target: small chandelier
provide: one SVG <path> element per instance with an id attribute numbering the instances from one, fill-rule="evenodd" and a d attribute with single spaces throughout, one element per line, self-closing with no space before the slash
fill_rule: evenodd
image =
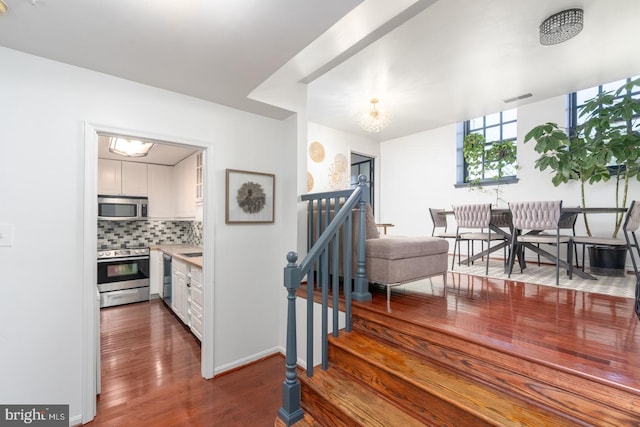
<path id="1" fill-rule="evenodd" d="M 371 110 L 366 111 L 361 114 L 358 120 L 359 124 L 365 131 L 374 133 L 381 131 L 389 125 L 391 121 L 391 114 L 384 109 L 377 109 L 376 105 L 380 101 L 376 98 L 372 98 L 370 101 L 372 105 Z"/>
<path id="2" fill-rule="evenodd" d="M 146 156 L 154 145 L 152 142 L 145 142 L 133 139 L 129 139 L 117 137 L 110 137 L 109 151 L 113 153 L 128 157 L 142 157 Z"/>
<path id="3" fill-rule="evenodd" d="M 552 15 L 543 21 L 539 28 L 540 30 L 540 43 L 543 45 L 551 45 L 561 43 L 570 39 L 580 33 L 583 28 L 583 9 L 573 8 L 575 9 L 568 9 Z"/>

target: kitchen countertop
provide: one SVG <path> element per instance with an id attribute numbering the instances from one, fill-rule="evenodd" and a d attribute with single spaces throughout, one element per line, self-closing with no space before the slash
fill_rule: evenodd
<path id="1" fill-rule="evenodd" d="M 189 257 L 182 255 L 186 253 L 198 252 L 202 252 L 202 247 L 185 244 L 168 244 L 166 245 L 149 245 L 150 250 L 159 250 L 175 258 L 197 267 L 202 268 L 203 264 L 203 257 Z"/>

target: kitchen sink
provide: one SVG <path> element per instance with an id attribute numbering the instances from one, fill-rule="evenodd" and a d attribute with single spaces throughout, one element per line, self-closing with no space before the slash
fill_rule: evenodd
<path id="1" fill-rule="evenodd" d="M 183 253 L 180 255 L 191 258 L 192 257 L 201 257 L 203 253 L 201 252 L 193 252 L 189 253 Z"/>

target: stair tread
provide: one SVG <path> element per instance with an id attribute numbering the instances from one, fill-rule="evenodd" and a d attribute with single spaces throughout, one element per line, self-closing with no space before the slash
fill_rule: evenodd
<path id="1" fill-rule="evenodd" d="M 313 387 L 325 398 L 331 402 L 332 406 L 340 408 L 348 414 L 352 421 L 358 425 L 375 426 L 424 426 L 424 423 L 404 411 L 392 403 L 383 398 L 373 390 L 358 383 L 345 373 L 337 369 L 330 369 L 326 371 L 319 369 L 315 369 L 313 377 L 309 378 L 304 374 L 300 375 L 301 382 Z"/>
<path id="2" fill-rule="evenodd" d="M 464 407 L 480 419 L 507 425 L 516 421 L 524 425 L 545 425 L 545 420 L 551 425 L 559 420 L 567 421 L 567 419 L 517 397 L 459 375 L 448 369 L 441 367 L 379 340 L 373 340 L 361 333 L 353 331 L 349 333 L 342 333 L 338 339 L 330 337 L 330 344 L 364 358 L 379 369 L 387 370 L 420 388 L 434 394 L 460 407 Z M 517 419 L 512 418 L 517 414 Z"/>
<path id="3" fill-rule="evenodd" d="M 421 358 L 467 377 L 471 371 L 478 373 L 470 380 L 492 385 L 495 389 L 520 397 L 525 401 L 540 405 L 566 417 L 589 424 L 593 418 L 610 420 L 603 425 L 636 425 L 638 418 L 638 394 L 574 370 L 569 370 L 528 354 L 518 354 L 502 346 L 493 347 L 476 341 L 467 335 L 462 336 L 447 328 L 412 322 L 408 319 L 400 319 L 387 314 L 358 307 L 354 312 L 353 329 L 377 341 L 392 343 L 401 348 L 408 349 Z"/>

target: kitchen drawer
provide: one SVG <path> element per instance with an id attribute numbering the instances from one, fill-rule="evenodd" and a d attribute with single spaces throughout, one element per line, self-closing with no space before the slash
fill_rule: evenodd
<path id="1" fill-rule="evenodd" d="M 174 257 L 172 261 L 172 268 L 174 272 L 179 272 L 185 275 L 186 277 L 188 274 L 188 268 L 187 263 L 184 262 Z"/>
<path id="2" fill-rule="evenodd" d="M 191 285 L 191 302 L 193 303 L 197 303 L 201 308 L 204 304 L 203 303 L 203 293 L 202 288 L 201 286 L 197 286 L 195 281 L 194 283 L 192 280 Z"/>
<path id="3" fill-rule="evenodd" d="M 192 280 L 194 280 L 200 283 L 200 284 L 203 282 L 202 277 L 203 276 L 201 268 L 193 267 L 192 265 L 190 273 Z"/>
<path id="4" fill-rule="evenodd" d="M 108 307 L 142 301 L 149 301 L 150 297 L 149 288 L 148 286 L 142 287 L 106 292 L 100 292 L 100 308 Z"/>
<path id="5" fill-rule="evenodd" d="M 202 308 L 195 304 L 191 304 L 191 330 L 194 335 L 202 342 L 203 325 L 203 321 Z"/>

